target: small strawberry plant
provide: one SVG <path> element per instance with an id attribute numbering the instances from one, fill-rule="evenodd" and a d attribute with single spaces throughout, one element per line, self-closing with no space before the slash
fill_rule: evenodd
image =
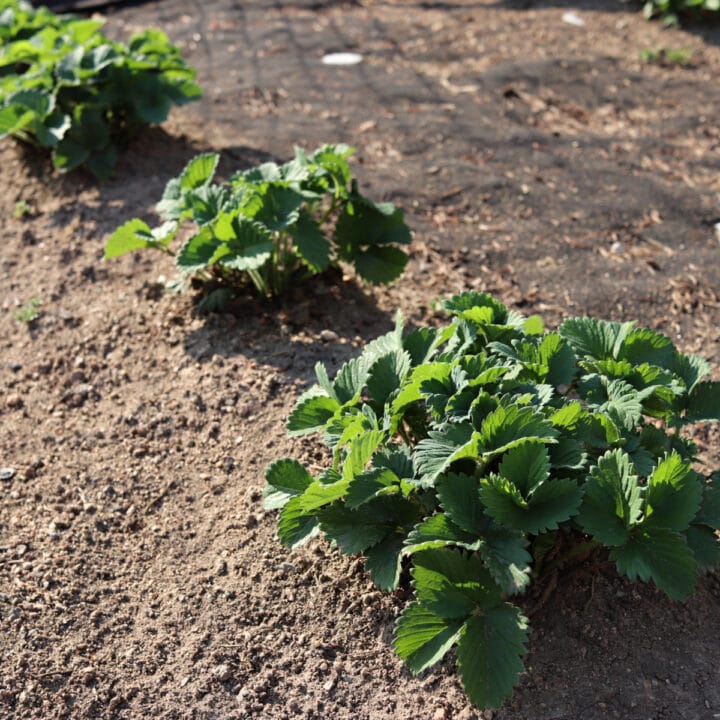
<path id="1" fill-rule="evenodd" d="M 118 148 L 144 124 L 164 122 L 172 104 L 183 104 L 199 98 L 201 89 L 194 83 L 195 72 L 183 60 L 177 47 L 160 31 L 150 30 L 134 35 L 127 46 L 107 39 L 100 31 L 102 21 L 55 14 L 44 7 L 36 9 L 23 0 L 0 0 L 0 137 L 11 136 L 23 142 L 50 149 L 56 169 L 67 171 L 84 164 L 95 175 L 102 178 L 109 176 L 115 168 Z"/>
<path id="2" fill-rule="evenodd" d="M 116 230 L 106 243 L 105 257 L 109 259 L 140 248 L 152 248 L 174 255 L 181 277 L 187 279 L 196 276 L 221 282 L 220 293 L 249 280 L 263 297 L 281 296 L 291 285 L 324 271 L 342 261 L 353 264 L 358 275 L 370 284 L 388 283 L 399 277 L 408 258 L 399 246 L 409 244 L 411 237 L 400 210 L 390 203 L 376 203 L 360 194 L 347 161 L 353 150 L 346 145 L 325 145 L 309 155 L 298 148 L 294 159 L 283 165 L 268 163 L 237 173 L 226 183 L 213 183 L 220 155 L 212 153 L 200 155 L 191 161 L 180 176 L 169 181 L 157 209 L 165 223 L 154 229 L 139 219 L 133 219 Z M 169 247 L 184 222 L 189 222 L 194 231 L 175 254 Z"/>
<path id="3" fill-rule="evenodd" d="M 410 575 L 414 599 L 405 608 L 396 626 L 395 649 L 414 673 L 424 671 L 455 647 L 460 678 L 471 701 L 481 707 L 498 705 L 510 695 L 523 663 L 529 623 L 516 601 L 532 582 L 572 561 L 603 553 L 627 578 L 649 581 L 678 601 L 692 594 L 699 574 L 720 564 L 720 472 L 703 474 L 697 470 L 697 448 L 682 429 L 697 421 L 720 420 L 720 383 L 703 379 L 711 368 L 702 358 L 681 354 L 667 337 L 636 325 L 585 318 L 567 319 L 556 332 L 546 332 L 539 317 L 525 318 L 484 293 L 464 293 L 443 302 L 453 319 L 446 327 L 417 329 L 404 336 L 399 321 L 395 330 L 371 342 L 331 379 L 321 363 L 316 368 L 318 383 L 301 397 L 286 423 L 291 435 L 321 434 L 333 460 L 315 477 L 297 459 L 279 459 L 266 469 L 265 507 L 279 510 L 279 538 L 292 548 L 321 533 L 341 553 L 364 553 L 367 570 L 380 589 L 393 590 Z"/>

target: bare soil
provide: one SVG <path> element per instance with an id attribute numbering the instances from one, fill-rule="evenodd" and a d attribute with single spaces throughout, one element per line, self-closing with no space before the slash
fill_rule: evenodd
<path id="1" fill-rule="evenodd" d="M 176 111 L 164 128 L 147 131 L 130 146 L 114 180 L 99 185 L 81 173 L 59 178 L 44 160 L 7 141 L 0 146 L 0 389 L 0 467 L 12 469 L 0 481 L 0 718 L 18 720 L 307 718 L 345 720 L 393 718 L 533 720 L 707 720 L 720 717 L 720 579 L 707 575 L 688 603 L 673 603 L 650 586 L 628 583 L 606 568 L 581 567 L 566 574 L 542 606 L 537 593 L 527 598 L 533 629 L 526 671 L 512 700 L 495 713 L 470 707 L 448 663 L 415 679 L 391 650 L 392 629 L 404 598 L 375 591 L 359 560 L 338 557 L 319 541 L 289 554 L 275 539 L 275 515 L 262 510 L 263 468 L 288 453 L 314 464 L 320 449 L 311 441 L 288 440 L 283 421 L 320 359 L 333 369 L 390 326 L 397 308 L 414 324 L 439 321 L 432 304 L 438 297 L 467 288 L 487 290 L 521 312 L 542 314 L 551 326 L 570 314 L 639 320 L 720 366 L 720 244 L 714 225 L 720 220 L 719 29 L 668 30 L 643 20 L 635 8 L 606 0 L 576 3 L 236 0 L 165 0 L 117 10 L 108 16 L 107 30 L 120 38 L 147 26 L 161 27 L 182 46 L 207 92 L 202 103 Z M 283 306 L 265 306 L 248 296 L 233 314 L 199 316 L 192 297 L 167 294 L 162 283 L 173 274 L 170 261 L 147 255 L 102 262 L 103 239 L 119 224 L 136 214 L 149 218 L 165 184 L 195 152 L 210 148 L 223 151 L 222 173 L 292 154 L 292 146 L 345 141 L 359 148 L 355 167 L 368 194 L 400 203 L 415 234 L 407 274 L 391 288 L 364 289 L 351 277 L 331 278 L 296 292 Z M 638 53 L 645 48 L 690 48 L 690 67 L 642 65 Z M 709 464 L 720 465 L 718 431 L 700 427 L 694 436 Z M 323 52 L 362 52 L 362 64 L 343 68 L 321 65 Z M 34 296 L 42 299 L 39 317 L 28 325 L 15 316 Z M 31 215 L 13 218 L 17 200 L 29 203 Z M 580 28 L 561 19 L 572 11 L 586 22 Z"/>

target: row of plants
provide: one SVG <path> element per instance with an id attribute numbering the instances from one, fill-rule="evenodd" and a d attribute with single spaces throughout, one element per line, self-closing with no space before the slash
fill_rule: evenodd
<path id="1" fill-rule="evenodd" d="M 49 149 L 56 169 L 67 171 L 82 165 L 101 179 L 111 175 L 116 165 L 118 151 L 144 124 L 164 122 L 173 104 L 179 105 L 198 99 L 202 93 L 195 81 L 195 72 L 182 58 L 179 50 L 161 31 L 149 30 L 132 36 L 127 45 L 109 40 L 100 32 L 103 21 L 56 14 L 44 7 L 36 9 L 26 0 L 0 0 L 0 137 L 11 136 L 27 143 Z"/>
<path id="2" fill-rule="evenodd" d="M 0 137 L 11 136 L 23 142 L 49 149 L 56 169 L 67 171 L 83 165 L 95 175 L 103 179 L 113 174 L 119 149 L 144 125 L 164 122 L 173 104 L 181 105 L 200 98 L 201 91 L 195 80 L 195 71 L 183 61 L 179 48 L 170 43 L 166 35 L 158 30 L 148 30 L 132 36 L 127 45 L 109 40 L 101 31 L 103 21 L 56 14 L 44 6 L 37 8 L 25 0 L 0 0 Z M 678 17 L 694 13 L 717 13 L 720 9 L 720 0 L 647 0 L 644 9 L 648 17 L 661 16 L 666 23 L 678 22 Z"/>
<path id="3" fill-rule="evenodd" d="M 705 380 L 710 368 L 705 359 L 680 353 L 666 336 L 634 325 L 586 318 L 567 319 L 556 332 L 546 332 L 538 317 L 525 318 L 486 294 L 465 292 L 442 303 L 452 320 L 443 327 L 422 327 L 404 335 L 401 320 L 393 331 L 371 342 L 331 378 L 322 364 L 316 366 L 317 384 L 301 396 L 286 425 L 292 436 L 319 434 L 329 451 L 328 467 L 314 476 L 297 459 L 283 458 L 266 468 L 265 507 L 280 510 L 278 529 L 281 542 L 293 549 L 320 534 L 341 554 L 364 554 L 367 571 L 381 590 L 410 587 L 413 598 L 396 623 L 394 648 L 415 674 L 433 666 L 454 647 L 460 679 L 471 701 L 479 707 L 497 706 L 510 695 L 522 666 L 530 624 L 519 603 L 529 587 L 570 563 L 599 556 L 632 580 L 652 581 L 673 599 L 683 600 L 693 592 L 699 574 L 720 564 L 720 471 L 698 472 L 697 448 L 682 429 L 699 421 L 720 421 L 720 383 Z"/>

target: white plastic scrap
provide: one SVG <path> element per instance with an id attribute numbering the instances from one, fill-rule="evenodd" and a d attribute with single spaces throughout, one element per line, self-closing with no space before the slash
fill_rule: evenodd
<path id="1" fill-rule="evenodd" d="M 568 24 L 579 27 L 585 26 L 585 22 L 580 16 L 573 12 L 565 12 L 562 16 L 562 21 Z"/>
<path id="2" fill-rule="evenodd" d="M 340 52 L 336 53 L 331 53 L 327 54 L 322 57 L 322 63 L 326 65 L 343 66 L 354 65 L 362 62 L 363 58 L 361 54 L 350 52 Z"/>

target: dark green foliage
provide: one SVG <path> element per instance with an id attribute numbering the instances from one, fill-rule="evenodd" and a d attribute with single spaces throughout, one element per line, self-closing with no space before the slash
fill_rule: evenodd
<path id="1" fill-rule="evenodd" d="M 96 176 L 103 178 L 112 174 L 116 163 L 118 146 L 144 124 L 164 122 L 172 104 L 183 104 L 199 98 L 201 89 L 194 83 L 195 73 L 183 60 L 177 47 L 160 31 L 150 30 L 134 35 L 127 46 L 107 39 L 100 31 L 103 22 L 58 15 L 43 7 L 36 9 L 23 0 L 0 0 L 0 138 L 9 135 L 26 142 L 51 149 L 55 168 L 66 171 L 84 164 Z"/>
<path id="2" fill-rule="evenodd" d="M 705 16 L 717 18 L 720 14 L 720 0 L 646 0 L 643 9 L 644 13 L 647 18 L 659 17 L 667 25 L 677 25 L 682 18 L 693 17 L 697 18 Z"/>
<path id="3" fill-rule="evenodd" d="M 398 246 L 410 243 L 410 232 L 403 220 L 403 213 L 390 203 L 375 204 L 360 194 L 347 162 L 353 150 L 345 145 L 325 145 L 309 155 L 297 148 L 295 158 L 284 165 L 269 163 L 238 173 L 225 184 L 214 184 L 213 179 L 219 158 L 217 154 L 202 154 L 190 162 L 180 177 L 170 180 L 157 210 L 167 223 L 153 231 L 141 220 L 131 220 L 116 231 L 107 242 L 105 256 L 109 258 L 140 248 L 151 247 L 169 252 L 168 245 L 183 221 L 192 222 L 196 231 L 177 252 L 176 263 L 182 276 L 198 275 L 206 280 L 209 273 L 231 287 L 249 279 L 263 297 L 282 295 L 293 282 L 321 273 L 342 261 L 352 263 L 362 279 L 372 284 L 387 283 L 397 278 L 405 267 L 407 256 Z M 377 386 L 393 383 L 397 370 L 392 363 L 409 363 L 409 358 L 385 359 L 387 370 L 377 367 L 368 382 Z M 328 399 L 337 400 L 334 390 L 324 399 L 307 404 L 307 414 L 317 415 L 322 404 L 328 409 Z M 387 386 L 386 394 L 395 388 Z"/>
<path id="4" fill-rule="evenodd" d="M 545 333 L 539 318 L 523 318 L 487 295 L 466 292 L 443 303 L 454 318 L 446 328 L 416 330 L 403 338 L 401 327 L 372 342 L 331 380 L 321 365 L 317 367 L 318 384 L 301 397 L 287 424 L 292 434 L 321 433 L 332 451 L 333 465 L 315 479 L 296 460 L 281 460 L 267 468 L 267 508 L 280 509 L 280 540 L 292 547 L 321 532 L 341 553 L 364 553 L 371 576 L 382 589 L 393 589 L 401 582 L 403 566 L 410 569 L 414 597 L 397 622 L 395 648 L 415 673 L 427 669 L 456 646 L 459 674 L 471 700 L 479 706 L 499 705 L 511 692 L 521 668 L 529 622 L 510 601 L 544 571 L 544 559 L 553 551 L 552 567 L 595 553 L 605 553 L 626 577 L 653 582 L 678 601 L 691 595 L 699 573 L 720 563 L 720 474 L 703 477 L 694 469 L 695 447 L 680 431 L 695 420 L 718 420 L 718 383 L 702 380 L 710 369 L 706 361 L 680 353 L 666 336 L 628 324 L 583 318 L 567 320 L 557 332 Z"/>

